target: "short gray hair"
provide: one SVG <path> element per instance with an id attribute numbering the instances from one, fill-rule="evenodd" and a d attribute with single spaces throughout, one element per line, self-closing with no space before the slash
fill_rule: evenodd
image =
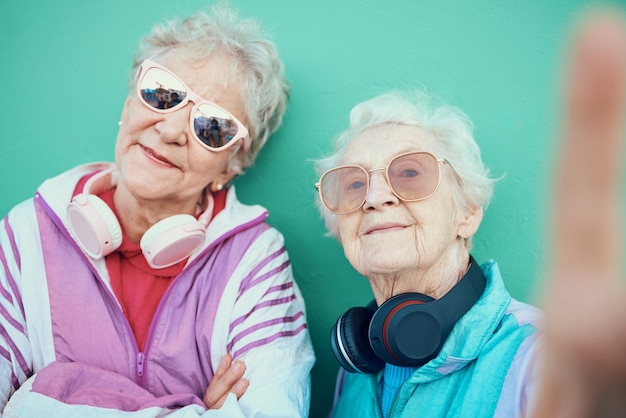
<path id="1" fill-rule="evenodd" d="M 225 3 L 210 8 L 210 12 L 199 11 L 186 18 L 177 18 L 155 25 L 150 32 L 142 40 L 134 57 L 133 74 L 137 74 L 137 69 L 143 60 L 156 58 L 172 51 L 183 53 L 192 60 L 204 60 L 217 50 L 224 51 L 232 56 L 235 62 L 232 73 L 242 80 L 242 99 L 244 103 L 250 135 L 250 145 L 246 153 L 236 152 L 229 163 L 230 168 L 241 172 L 243 168 L 251 166 L 270 135 L 280 127 L 287 105 L 290 89 L 284 75 L 284 67 L 274 43 L 262 29 L 258 21 L 250 18 L 240 19 L 237 12 Z M 131 92 L 135 87 L 135 79 L 130 79 Z"/>
<path id="2" fill-rule="evenodd" d="M 479 148 L 473 136 L 473 124 L 467 115 L 456 107 L 436 102 L 434 98 L 421 90 L 387 92 L 357 105 L 350 111 L 350 127 L 338 136 L 334 144 L 334 150 L 331 155 L 314 161 L 316 171 L 318 175 L 341 164 L 347 147 L 358 135 L 369 129 L 385 125 L 399 125 L 416 126 L 430 133 L 437 143 L 434 151 L 438 157 L 448 160 L 458 176 L 455 182 L 454 193 L 455 201 L 459 208 L 466 211 L 479 208 L 486 209 L 491 199 L 495 180 L 489 177 L 489 171 L 483 163 Z M 318 195 L 317 205 L 326 224 L 329 234 L 338 238 L 337 216 L 330 213 L 322 206 Z"/>

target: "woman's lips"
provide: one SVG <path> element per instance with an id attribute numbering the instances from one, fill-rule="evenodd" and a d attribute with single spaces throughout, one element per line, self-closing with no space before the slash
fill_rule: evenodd
<path id="1" fill-rule="evenodd" d="M 178 168 L 178 167 L 166 158 L 159 154 L 155 151 L 150 148 L 140 145 L 142 150 L 147 157 L 151 160 L 160 165 L 168 167 Z"/>
<path id="2" fill-rule="evenodd" d="M 393 223 L 395 224 L 385 224 L 377 225 L 367 230 L 365 235 L 369 235 L 374 234 L 394 231 L 396 230 L 400 230 L 405 228 L 405 226 L 401 224 L 397 224 Z"/>

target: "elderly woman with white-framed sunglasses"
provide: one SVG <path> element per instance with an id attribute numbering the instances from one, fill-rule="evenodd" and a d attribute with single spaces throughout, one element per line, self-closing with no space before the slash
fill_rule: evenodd
<path id="1" fill-rule="evenodd" d="M 350 309 L 340 317 L 331 332 L 332 349 L 341 367 L 333 413 L 334 417 L 421 416 L 469 416 L 473 417 L 520 416 L 526 413 L 532 389 L 532 368 L 526 368 L 535 348 L 535 308 L 513 300 L 505 288 L 497 266 L 493 260 L 481 265 L 470 255 L 471 243 L 490 199 L 494 181 L 483 164 L 468 118 L 458 109 L 436 102 L 422 91 L 394 92 L 381 95 L 355 106 L 350 115 L 350 128 L 336 139 L 334 154 L 317 161 L 319 206 L 329 232 L 342 244 L 346 257 L 355 269 L 369 280 L 375 298 L 371 303 Z"/>
<path id="2" fill-rule="evenodd" d="M 122 110 L 113 163 L 85 164 L 44 182 L 34 198 L 14 208 L 2 222 L 0 241 L 1 328 L 0 369 L 5 377 L 0 385 L 0 412 L 8 416 L 132 416 L 151 417 L 160 416 L 308 417 L 311 369 L 314 358 L 306 321 L 304 302 L 294 278 L 282 235 L 265 222 L 268 213 L 263 207 L 240 204 L 230 181 L 252 163 L 270 135 L 280 126 L 288 97 L 288 87 L 276 48 L 254 19 L 241 19 L 228 7 L 213 7 L 210 13 L 201 12 L 155 26 L 142 42 L 135 58 L 128 95 Z"/>

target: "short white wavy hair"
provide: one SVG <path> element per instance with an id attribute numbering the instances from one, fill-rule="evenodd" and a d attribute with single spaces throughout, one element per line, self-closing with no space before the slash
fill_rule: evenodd
<path id="1" fill-rule="evenodd" d="M 369 129 L 385 125 L 399 125 L 416 126 L 430 133 L 435 140 L 436 146 L 435 152 L 438 157 L 447 159 L 459 177 L 454 176 L 454 197 L 459 209 L 466 211 L 482 208 L 486 209 L 492 197 L 495 179 L 490 178 L 488 169 L 482 161 L 480 150 L 473 136 L 473 124 L 467 115 L 456 107 L 436 102 L 434 98 L 423 90 L 413 89 L 409 91 L 394 91 L 388 92 L 356 105 L 351 111 L 349 128 L 338 136 L 334 143 L 333 154 L 313 161 L 318 177 L 327 170 L 342 164 L 347 146 L 359 135 Z M 338 239 L 338 215 L 334 215 L 324 208 L 317 194 L 316 202 L 328 230 L 328 234 Z M 471 240 L 466 245 L 471 246 Z"/>
<path id="2" fill-rule="evenodd" d="M 285 78 L 284 67 L 274 43 L 261 27 L 260 22 L 250 18 L 241 19 L 236 11 L 226 3 L 221 3 L 210 8 L 209 12 L 199 11 L 186 18 L 175 18 L 156 25 L 152 29 L 141 41 L 133 61 L 133 77 L 130 81 L 130 89 L 134 92 L 137 69 L 143 60 L 150 59 L 158 62 L 158 58 L 173 51 L 192 61 L 201 61 L 207 58 L 216 50 L 224 51 L 233 57 L 232 74 L 242 81 L 241 92 L 245 108 L 250 136 L 250 146 L 245 153 L 240 151 L 233 154 L 228 167 L 241 173 L 245 167 L 251 166 L 270 135 L 278 129 L 282 122 L 289 96 L 290 88 Z"/>

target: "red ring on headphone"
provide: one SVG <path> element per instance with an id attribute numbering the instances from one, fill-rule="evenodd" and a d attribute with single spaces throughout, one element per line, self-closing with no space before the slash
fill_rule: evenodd
<path id="1" fill-rule="evenodd" d="M 388 342 L 387 336 L 388 334 L 388 328 L 391 321 L 397 312 L 407 306 L 417 304 L 426 304 L 426 301 L 416 300 L 410 300 L 403 302 L 390 311 L 390 313 L 386 316 L 383 327 L 383 331 L 382 335 L 384 344 L 387 350 L 394 358 L 400 362 L 403 361 L 397 357 Z"/>

